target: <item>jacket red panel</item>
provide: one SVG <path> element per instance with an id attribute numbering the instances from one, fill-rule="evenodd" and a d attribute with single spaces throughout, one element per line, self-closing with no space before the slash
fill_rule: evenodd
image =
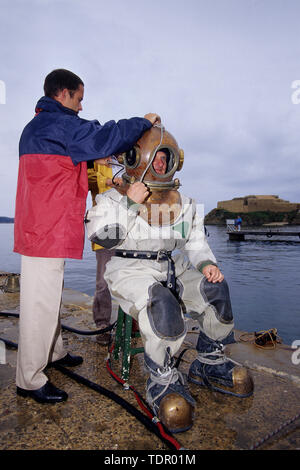
<path id="1" fill-rule="evenodd" d="M 21 156 L 20 160 L 16 201 L 15 224 L 15 236 L 14 251 L 27 256 L 82 259 L 84 244 L 84 218 L 88 188 L 87 167 L 86 162 L 82 162 L 75 166 L 70 157 L 60 155 L 28 154 Z"/>

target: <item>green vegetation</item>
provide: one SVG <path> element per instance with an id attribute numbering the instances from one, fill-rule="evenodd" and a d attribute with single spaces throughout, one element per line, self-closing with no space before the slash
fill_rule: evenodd
<path id="1" fill-rule="evenodd" d="M 243 225 L 250 226 L 259 226 L 270 223 L 279 222 L 284 222 L 290 224 L 292 224 L 298 212 L 297 210 L 288 212 L 282 212 L 262 211 L 246 213 L 236 213 L 227 211 L 223 209 L 214 209 L 205 216 L 204 223 L 207 225 L 226 225 L 226 219 L 235 219 L 239 214 L 243 221 Z"/>

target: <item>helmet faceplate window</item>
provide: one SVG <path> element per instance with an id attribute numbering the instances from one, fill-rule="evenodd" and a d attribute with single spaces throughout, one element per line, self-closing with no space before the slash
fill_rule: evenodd
<path id="1" fill-rule="evenodd" d="M 151 166 L 150 167 L 151 172 L 155 177 L 155 178 L 163 180 L 174 174 L 178 167 L 179 161 L 179 156 L 176 150 L 170 147 L 164 147 L 166 146 L 159 148 L 156 150 L 156 155 L 158 151 L 166 153 L 167 159 L 167 166 L 165 174 L 158 174 L 155 170 L 153 166 L 153 161 Z M 151 158 L 153 157 L 153 153 L 150 157 Z"/>

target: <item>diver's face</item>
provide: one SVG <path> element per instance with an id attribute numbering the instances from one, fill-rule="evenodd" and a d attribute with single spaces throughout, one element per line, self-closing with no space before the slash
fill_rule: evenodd
<path id="1" fill-rule="evenodd" d="M 166 154 L 162 151 L 158 151 L 153 161 L 153 168 L 157 174 L 162 175 L 163 175 L 166 173 L 167 167 L 167 158 Z"/>

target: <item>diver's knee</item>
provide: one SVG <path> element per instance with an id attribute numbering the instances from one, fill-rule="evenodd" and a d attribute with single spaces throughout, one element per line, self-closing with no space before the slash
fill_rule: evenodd
<path id="1" fill-rule="evenodd" d="M 200 288 L 204 296 L 207 300 L 209 304 L 213 306 L 216 311 L 218 317 L 221 322 L 228 323 L 233 321 L 233 316 L 230 296 L 229 287 L 225 279 L 221 282 L 214 283 L 208 282 L 206 278 L 204 278 L 201 284 Z"/>
<path id="2" fill-rule="evenodd" d="M 175 340 L 185 334 L 185 325 L 180 305 L 174 295 L 170 291 L 170 290 L 159 283 L 154 283 L 149 289 L 149 297 L 147 309 L 147 313 L 150 324 L 154 332 L 159 338 L 166 339 Z"/>

